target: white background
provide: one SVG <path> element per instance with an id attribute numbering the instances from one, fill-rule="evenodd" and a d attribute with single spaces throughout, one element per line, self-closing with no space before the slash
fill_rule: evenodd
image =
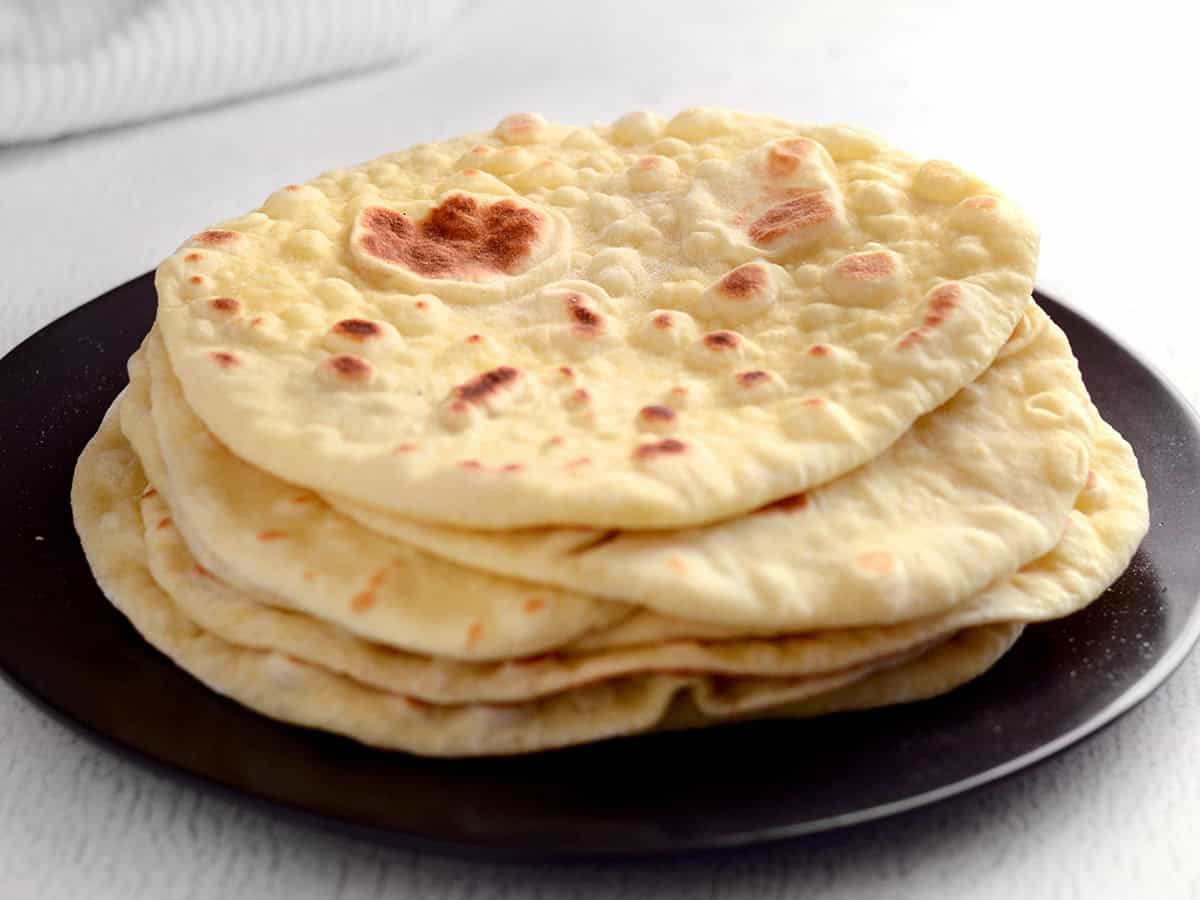
<path id="1" fill-rule="evenodd" d="M 669 114 L 687 105 L 721 103 L 803 120 L 855 122 L 875 128 L 915 153 L 954 159 L 1008 190 L 1039 219 L 1044 233 L 1040 280 L 1150 357 L 1196 402 L 1200 397 L 1196 155 L 1197 47 L 1178 3 L 1080 4 L 1007 0 L 1003 3 L 785 2 L 776 3 L 608 2 L 587 6 L 558 2 L 487 3 L 470 10 L 433 50 L 405 66 L 136 127 L 0 150 L 0 353 L 60 313 L 152 267 L 187 236 L 213 221 L 255 206 L 275 187 L 416 142 L 485 127 L 509 112 L 530 108 L 561 121 L 605 120 L 640 106 Z M 1166 687 L 1108 731 L 1035 771 L 914 815 L 812 840 L 706 858 L 595 867 L 490 867 L 385 850 L 289 825 L 125 763 L 56 724 L 0 683 L 0 898 L 320 897 L 864 897 L 1200 897 L 1200 656 L 1193 656 Z"/>

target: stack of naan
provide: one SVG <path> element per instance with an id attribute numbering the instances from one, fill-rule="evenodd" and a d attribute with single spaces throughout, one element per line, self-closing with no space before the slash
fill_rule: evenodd
<path id="1" fill-rule="evenodd" d="M 1093 409 L 1066 337 L 1030 299 L 1039 243 L 1032 223 L 999 191 L 948 162 L 912 158 L 869 132 L 703 108 L 665 119 L 643 111 L 585 128 L 560 127 L 528 113 L 509 116 L 490 132 L 419 146 L 276 191 L 258 210 L 195 235 L 157 270 L 158 322 L 129 366 L 131 381 L 79 463 L 73 499 L 78 529 L 101 588 L 146 639 L 211 688 L 273 718 L 338 732 L 374 746 L 442 756 L 524 753 L 661 728 L 692 727 L 748 718 L 804 716 L 930 698 L 981 674 L 1014 644 L 1024 624 L 1067 615 L 1092 601 L 1123 571 L 1147 528 L 1147 498 L 1133 452 Z"/>

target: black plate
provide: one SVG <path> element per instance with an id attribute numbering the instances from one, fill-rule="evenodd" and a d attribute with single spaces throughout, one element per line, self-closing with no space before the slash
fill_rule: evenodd
<path id="1" fill-rule="evenodd" d="M 1200 423 L 1178 394 L 1129 352 L 1079 315 L 1042 296 L 1041 303 L 1070 336 L 1097 405 L 1134 445 L 1149 485 L 1153 527 L 1130 569 L 1100 601 L 1067 620 L 1029 628 L 1013 650 L 987 675 L 943 698 L 901 708 L 830 717 L 820 721 L 752 723 L 684 734 L 637 737 L 523 758 L 474 761 L 437 761 L 372 751 L 347 740 L 273 722 L 209 692 L 145 643 L 97 591 L 72 528 L 67 494 L 75 459 L 125 381 L 124 364 L 152 322 L 155 295 L 149 274 L 110 292 L 52 324 L 0 362 L 0 516 L 6 539 L 0 547 L 0 667 L 32 698 L 116 749 L 312 820 L 393 844 L 496 857 L 533 858 L 647 854 L 743 844 L 827 830 L 911 809 L 996 780 L 1061 750 L 1110 722 L 1144 698 L 1175 669 L 1200 634 L 1200 554 L 1196 551 L 1200 505 Z"/>

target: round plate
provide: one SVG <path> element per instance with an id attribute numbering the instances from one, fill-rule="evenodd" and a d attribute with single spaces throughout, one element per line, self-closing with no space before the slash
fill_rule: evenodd
<path id="1" fill-rule="evenodd" d="M 907 706 L 814 720 L 749 723 L 687 733 L 641 736 L 521 758 L 446 762 L 372 750 L 341 738 L 269 721 L 209 691 L 142 641 L 95 587 L 73 529 L 67 497 L 75 459 L 126 380 L 124 364 L 152 323 L 156 299 L 150 274 L 108 293 L 44 329 L 0 362 L 0 529 L 0 666 L 27 695 L 121 751 L 296 815 L 398 845 L 432 848 L 479 856 L 531 858 L 639 855 L 736 845 L 817 832 L 901 812 L 987 783 L 1047 757 L 1105 725 L 1146 697 L 1178 665 L 1200 633 L 1200 555 L 1194 550 L 1200 511 L 1200 423 L 1176 392 L 1117 342 L 1076 313 L 1042 296 L 1038 300 L 1069 335 L 1098 408 L 1135 446 L 1149 487 L 1153 526 L 1129 570 L 1098 602 L 1068 619 L 1031 628 L 988 674 L 942 698 Z"/>

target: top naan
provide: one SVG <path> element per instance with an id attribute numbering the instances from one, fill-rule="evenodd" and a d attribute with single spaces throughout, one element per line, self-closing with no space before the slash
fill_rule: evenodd
<path id="1" fill-rule="evenodd" d="M 569 130 L 528 114 L 508 117 L 491 133 L 420 146 L 273 193 L 261 209 L 197 235 L 158 269 L 159 324 L 190 407 L 235 454 L 285 480 L 423 520 L 484 529 L 566 524 L 635 529 L 694 525 L 732 516 L 822 483 L 870 459 L 987 367 L 1016 325 L 1031 291 L 1038 248 L 1035 229 L 1014 206 L 982 181 L 945 162 L 916 160 L 860 129 L 800 125 L 721 109 L 695 109 L 666 120 L 648 113 L 632 113 L 611 124 Z"/>

